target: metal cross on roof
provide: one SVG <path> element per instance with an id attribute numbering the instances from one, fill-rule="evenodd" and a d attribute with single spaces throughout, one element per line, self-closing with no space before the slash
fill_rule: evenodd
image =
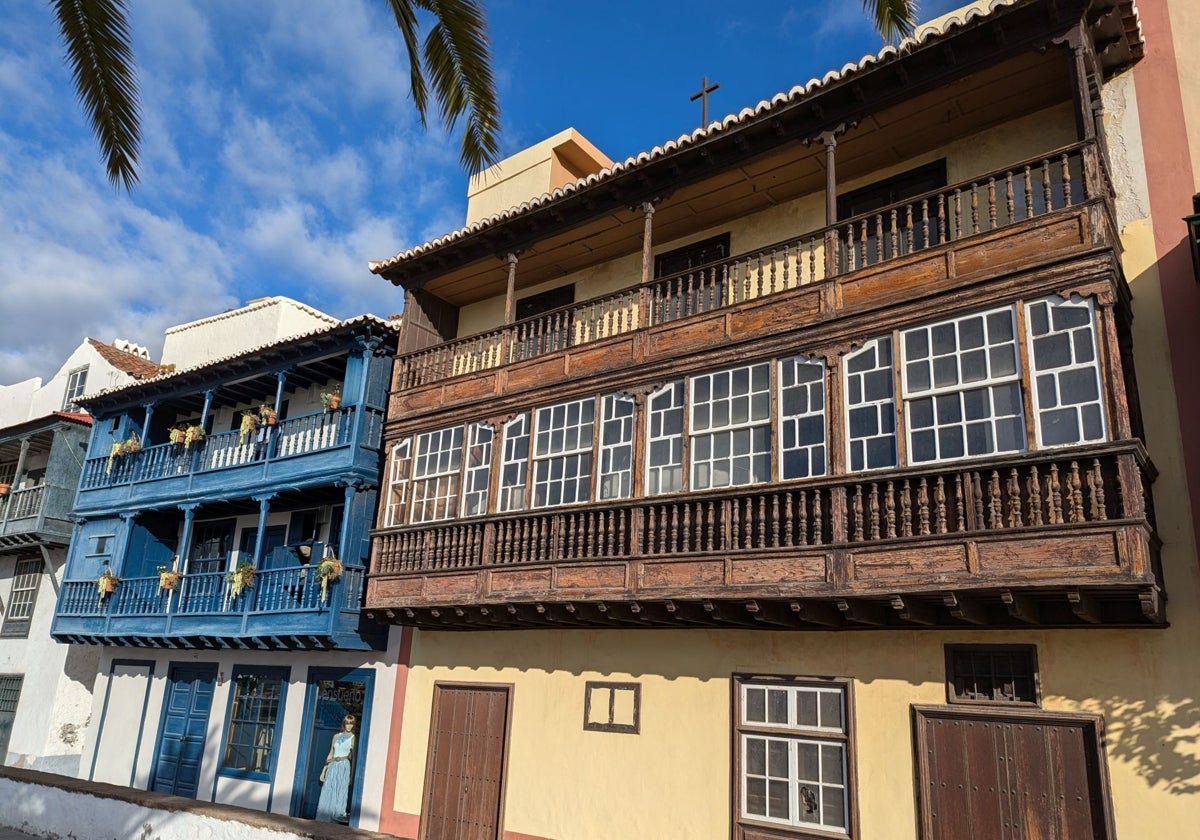
<path id="1" fill-rule="evenodd" d="M 719 89 L 719 83 L 713 83 L 710 87 L 707 76 L 703 76 L 702 81 L 701 90 L 691 96 L 690 101 L 695 101 L 700 98 L 702 102 L 702 127 L 708 125 L 708 95 L 713 92 Z"/>

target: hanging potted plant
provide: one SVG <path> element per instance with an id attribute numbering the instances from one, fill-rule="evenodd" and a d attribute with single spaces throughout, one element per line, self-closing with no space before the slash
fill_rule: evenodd
<path id="1" fill-rule="evenodd" d="M 277 421 L 277 413 L 273 407 L 263 404 L 259 410 L 259 418 L 262 423 L 269 426 L 275 425 Z"/>
<path id="2" fill-rule="evenodd" d="M 328 586 L 343 574 L 343 564 L 333 555 L 332 551 L 327 551 L 326 555 L 318 565 L 317 570 L 320 586 L 320 600 L 323 605 L 328 599 Z"/>
<path id="3" fill-rule="evenodd" d="M 341 399 L 340 386 L 336 386 L 330 391 L 321 393 L 321 399 L 325 411 L 334 411 L 340 408 Z"/>
<path id="4" fill-rule="evenodd" d="M 136 432 L 131 432 L 129 437 L 126 440 L 113 443 L 107 463 L 106 473 L 111 473 L 113 465 L 115 459 L 141 451 L 142 447 L 141 439 Z"/>
<path id="5" fill-rule="evenodd" d="M 205 436 L 205 432 L 203 426 L 199 424 L 193 424 L 188 426 L 184 432 L 183 439 L 185 450 L 190 450 L 191 446 L 204 440 Z"/>
<path id="6" fill-rule="evenodd" d="M 166 566 L 159 566 L 157 569 L 159 576 L 159 589 L 167 591 L 172 591 L 176 589 L 181 578 L 182 574 Z"/>
<path id="7" fill-rule="evenodd" d="M 257 412 L 248 409 L 242 411 L 239 433 L 239 445 L 245 444 L 247 437 L 257 429 L 259 425 L 259 416 Z"/>
<path id="8" fill-rule="evenodd" d="M 116 590 L 117 586 L 120 581 L 116 574 L 110 568 L 106 568 L 104 572 L 97 578 L 96 585 L 98 596 L 97 607 L 101 606 L 104 600 Z"/>
<path id="9" fill-rule="evenodd" d="M 226 575 L 226 580 L 229 586 L 229 600 L 236 599 L 246 589 L 252 587 L 256 570 L 253 564 L 248 561 L 241 561 L 235 569 Z"/>
<path id="10" fill-rule="evenodd" d="M 10 493 L 12 484 L 8 482 L 0 482 L 0 497 L 6 496 Z"/>
<path id="11" fill-rule="evenodd" d="M 181 424 L 174 426 L 169 430 L 168 437 L 169 442 L 174 445 L 181 445 L 185 444 L 186 438 L 186 428 Z"/>

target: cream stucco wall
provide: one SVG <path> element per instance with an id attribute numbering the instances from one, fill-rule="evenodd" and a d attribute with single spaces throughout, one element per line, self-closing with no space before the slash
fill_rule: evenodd
<path id="1" fill-rule="evenodd" d="M 1075 126 L 1069 103 L 1040 111 L 997 128 L 975 134 L 859 178 L 839 183 L 839 193 L 847 192 L 945 157 L 948 183 L 954 183 L 1075 142 Z M 825 197 L 817 192 L 681 238 L 653 243 L 656 255 L 726 232 L 730 233 L 730 247 L 733 254 L 748 253 L 806 232 L 819 230 L 825 225 Z M 528 288 L 520 288 L 517 297 L 524 297 L 572 283 L 576 284 L 575 299 L 579 302 L 638 284 L 641 277 L 641 251 Z M 504 297 L 499 296 L 465 306 L 460 311 L 458 336 L 463 337 L 490 330 L 504 323 Z"/>
<path id="2" fill-rule="evenodd" d="M 270 344 L 312 331 L 332 327 L 339 320 L 287 297 L 277 296 L 254 300 L 243 307 L 195 321 L 171 327 L 165 331 L 161 364 L 173 364 L 181 370 L 242 353 L 253 348 Z"/>
<path id="3" fill-rule="evenodd" d="M 1200 4 L 1192 0 L 1169 0 L 1168 7 L 1175 58 L 1179 75 L 1183 106 L 1183 114 L 1187 131 L 1193 178 L 1193 190 L 1200 191 L 1200 50 L 1196 49 L 1200 41 Z M 1156 49 L 1157 45 L 1151 44 L 1148 49 Z"/>

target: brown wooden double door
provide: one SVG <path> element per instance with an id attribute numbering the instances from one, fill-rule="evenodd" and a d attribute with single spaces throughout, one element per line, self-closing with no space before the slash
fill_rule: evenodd
<path id="1" fill-rule="evenodd" d="M 1017 713 L 979 712 L 947 707 L 917 707 L 914 713 L 923 840 L 1112 840 L 1098 720 L 1087 716 L 1052 715 L 1039 712 Z"/>
<path id="2" fill-rule="evenodd" d="M 507 686 L 437 684 L 435 688 L 421 821 L 422 840 L 495 840 L 502 835 L 502 808 L 511 689 Z"/>

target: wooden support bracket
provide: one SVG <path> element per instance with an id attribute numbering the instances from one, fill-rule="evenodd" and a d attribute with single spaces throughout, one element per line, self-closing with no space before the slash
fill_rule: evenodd
<path id="1" fill-rule="evenodd" d="M 1008 589 L 1002 589 L 999 594 L 1002 602 L 1006 607 L 1010 617 L 1028 624 L 1036 624 L 1040 623 L 1039 611 L 1037 605 L 1029 596 L 1014 592 Z"/>
<path id="2" fill-rule="evenodd" d="M 898 595 L 893 595 L 890 600 L 891 606 L 898 616 L 904 621 L 925 626 L 932 626 L 938 623 L 935 608 L 930 605 L 911 598 L 907 599 Z"/>
<path id="3" fill-rule="evenodd" d="M 985 606 L 978 600 L 953 592 L 944 592 L 943 597 L 943 603 L 948 609 L 953 618 L 970 624 L 981 625 L 987 623 L 987 611 Z"/>
<path id="4" fill-rule="evenodd" d="M 841 612 L 833 604 L 825 602 L 803 601 L 793 601 L 789 603 L 789 607 L 793 614 L 803 621 L 828 627 L 839 627 L 843 624 Z"/>
<path id="5" fill-rule="evenodd" d="M 869 602 L 839 598 L 835 603 L 837 608 L 848 622 L 876 626 L 882 626 L 886 624 L 886 613 L 882 606 Z"/>
<path id="6" fill-rule="evenodd" d="M 1077 617 L 1090 624 L 1099 624 L 1101 620 L 1098 603 L 1090 596 L 1077 589 L 1067 590 L 1066 596 L 1072 611 Z"/>

